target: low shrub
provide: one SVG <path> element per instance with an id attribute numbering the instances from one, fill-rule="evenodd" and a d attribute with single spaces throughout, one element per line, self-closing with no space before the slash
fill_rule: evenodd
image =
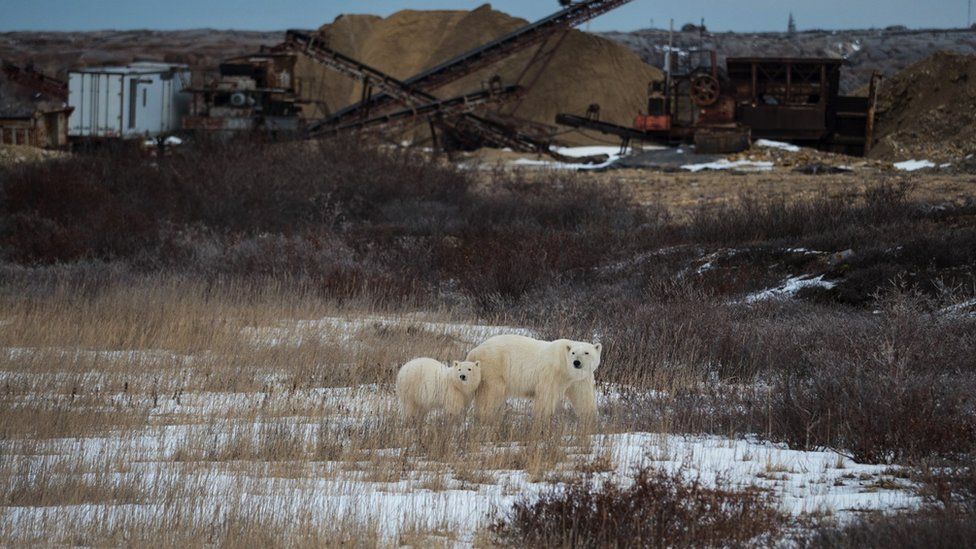
<path id="1" fill-rule="evenodd" d="M 922 467 L 918 479 L 921 484 L 920 492 L 927 503 L 935 508 L 953 510 L 972 514 L 976 514 L 976 453 L 962 454 L 952 461 L 947 463 L 930 464 Z"/>
<path id="2" fill-rule="evenodd" d="M 879 463 L 900 462 L 951 455 L 976 449 L 976 424 L 973 413 L 976 395 L 976 323 L 968 319 L 943 314 L 919 294 L 896 292 L 885 299 L 876 318 L 852 317 L 848 323 L 820 327 L 796 354 L 796 360 L 773 371 L 768 403 L 761 414 L 767 416 L 768 436 L 800 448 L 829 447 L 863 462 Z"/>
<path id="3" fill-rule="evenodd" d="M 935 510 L 929 510 L 915 514 L 875 515 L 859 519 L 847 526 L 818 531 L 811 539 L 801 545 L 808 549 L 956 549 L 976 546 L 976 514 L 959 513 Z"/>
<path id="4" fill-rule="evenodd" d="M 499 544 L 521 547 L 728 547 L 775 538 L 786 522 L 768 493 L 755 490 L 738 490 L 727 487 L 721 481 L 713 488 L 704 486 L 699 480 L 686 480 L 681 472 L 669 473 L 646 468 L 638 470 L 630 487 L 622 488 L 609 481 L 598 484 L 589 477 L 564 487 L 553 487 L 533 500 L 523 499 L 515 503 L 507 514 L 489 528 Z"/>
<path id="5" fill-rule="evenodd" d="M 743 196 L 737 201 L 710 208 L 701 208 L 694 213 L 687 230 L 689 236 L 693 241 L 726 244 L 793 239 L 811 239 L 828 235 L 842 235 L 845 229 L 856 227 L 862 230 L 866 227 L 908 222 L 921 216 L 909 199 L 913 186 L 907 182 L 894 183 L 885 181 L 866 190 L 860 201 L 853 202 L 845 197 L 832 197 L 825 195 L 806 200 L 790 201 L 783 197 L 775 197 L 761 200 L 753 196 Z"/>

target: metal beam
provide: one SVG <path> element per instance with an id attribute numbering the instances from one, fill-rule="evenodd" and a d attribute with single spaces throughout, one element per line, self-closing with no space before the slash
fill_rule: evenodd
<path id="1" fill-rule="evenodd" d="M 410 121 L 420 117 L 435 116 L 444 117 L 452 117 L 464 114 L 480 106 L 490 103 L 504 102 L 516 98 L 522 94 L 523 88 L 515 85 L 497 90 L 486 90 L 472 93 L 448 99 L 436 101 L 415 107 L 376 117 L 363 121 L 332 128 L 321 128 L 313 132 L 309 132 L 309 137 L 317 137 L 321 135 L 332 135 L 348 131 L 353 131 Z"/>
<path id="2" fill-rule="evenodd" d="M 379 90 L 403 104 L 408 106 L 428 103 L 437 98 L 429 94 L 421 94 L 411 89 L 409 85 L 381 71 L 334 50 L 328 47 L 312 33 L 290 29 L 286 34 L 286 41 L 276 48 L 301 53 L 335 71 L 362 82 L 365 90 L 372 88 Z"/>
<path id="3" fill-rule="evenodd" d="M 331 49 L 309 32 L 290 30 L 286 36 L 286 41 L 275 49 L 305 54 L 311 59 L 343 74 L 362 80 L 370 86 L 391 91 L 390 95 L 409 108 L 439 102 L 436 97 L 424 91 L 413 88 L 381 71 Z M 468 113 L 449 121 L 441 121 L 462 132 L 471 134 L 484 141 L 485 145 L 502 148 L 509 147 L 516 151 L 549 153 L 549 144 L 511 127 Z M 320 135 L 337 126 L 330 119 L 311 123 L 306 130 L 309 135 Z M 364 114 L 369 111 L 360 111 L 357 116 Z M 346 125 L 354 123 L 350 121 Z"/>

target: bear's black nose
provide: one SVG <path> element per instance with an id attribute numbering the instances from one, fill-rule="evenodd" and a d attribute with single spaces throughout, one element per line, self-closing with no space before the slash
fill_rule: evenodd
<path id="1" fill-rule="evenodd" d="M 461 376 L 460 374 L 460 379 L 463 381 L 467 380 L 466 379 L 466 375 L 462 374 Z"/>
<path id="2" fill-rule="evenodd" d="M 573 365 L 577 368 L 581 368 L 582 365 L 580 361 L 578 360 L 574 360 Z"/>

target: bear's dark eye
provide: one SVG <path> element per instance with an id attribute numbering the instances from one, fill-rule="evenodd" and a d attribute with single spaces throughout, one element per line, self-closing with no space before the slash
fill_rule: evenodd
<path id="1" fill-rule="evenodd" d="M 587 355 L 591 354 L 589 352 L 585 352 L 586 356 Z"/>

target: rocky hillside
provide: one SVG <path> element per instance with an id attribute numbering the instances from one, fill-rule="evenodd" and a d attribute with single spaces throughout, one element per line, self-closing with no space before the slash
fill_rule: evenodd
<path id="1" fill-rule="evenodd" d="M 874 70 L 880 70 L 887 78 L 940 50 L 944 50 L 967 54 L 976 54 L 976 29 L 924 30 L 908 30 L 901 27 L 885 29 L 831 31 L 813 30 L 791 34 L 779 32 L 751 33 L 720 33 L 676 32 L 674 36 L 674 46 L 681 56 L 687 56 L 689 50 L 702 47 L 717 50 L 722 64 L 726 56 L 809 56 L 846 58 L 849 63 L 842 84 L 842 92 L 853 92 L 865 84 Z M 668 42 L 668 31 L 652 29 L 625 33 L 610 32 L 602 35 L 622 43 L 636 51 L 644 61 L 655 66 L 662 67 Z"/>
<path id="2" fill-rule="evenodd" d="M 212 66 L 224 58 L 255 51 L 264 45 L 274 45 L 281 41 L 285 32 L 219 31 L 208 28 L 180 31 L 158 31 L 146 30 L 78 32 L 18 32 L 0 33 L 0 59 L 17 64 L 34 63 L 37 69 L 53 76 L 64 77 L 68 68 L 128 63 L 136 60 L 184 63 L 193 66 Z"/>

